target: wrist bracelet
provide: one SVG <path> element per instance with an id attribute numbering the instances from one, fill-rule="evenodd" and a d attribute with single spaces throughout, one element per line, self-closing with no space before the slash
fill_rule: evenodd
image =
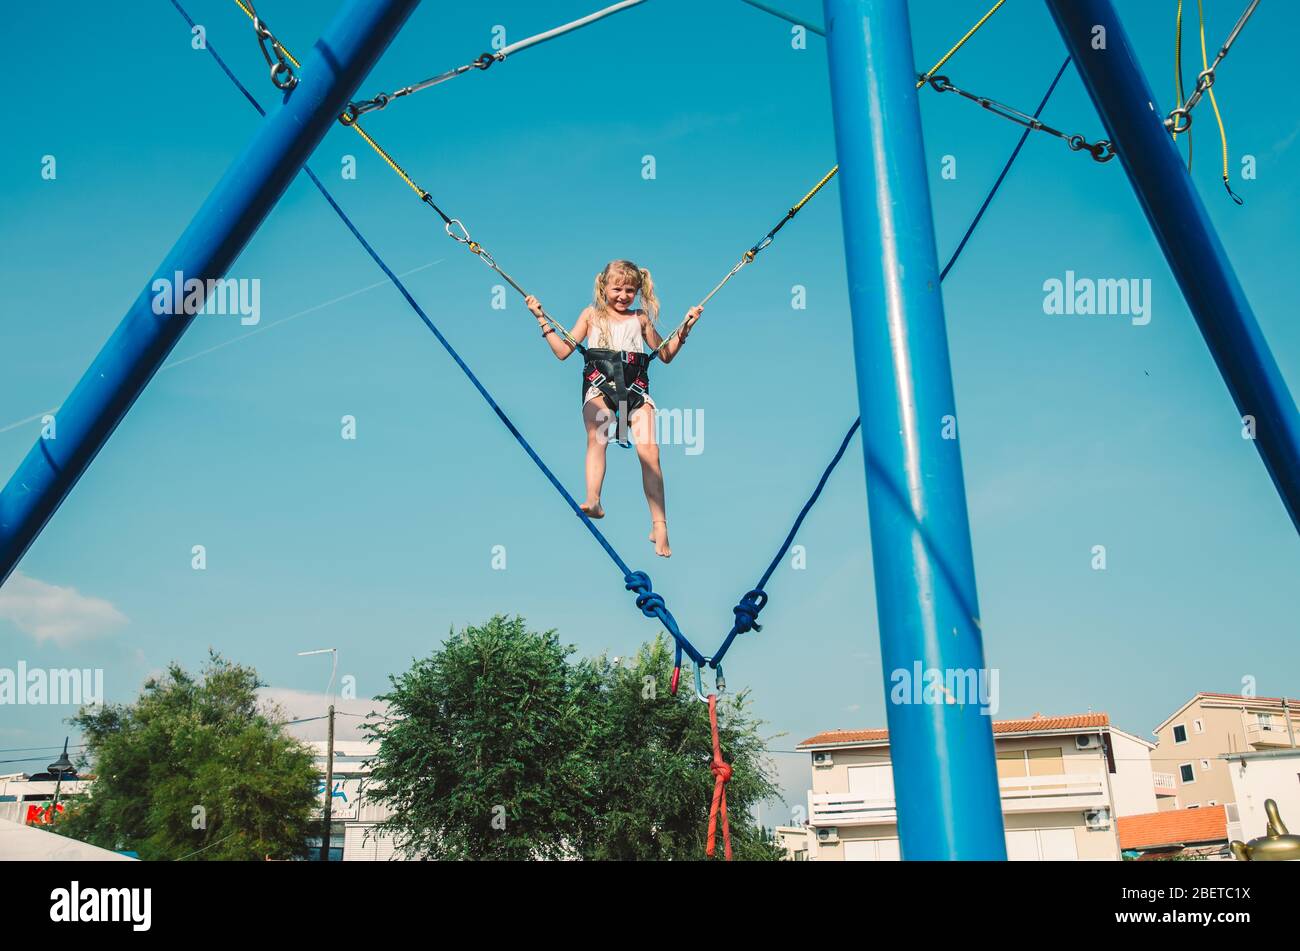
<path id="1" fill-rule="evenodd" d="M 542 337 L 544 338 L 549 335 L 555 333 L 554 328 L 547 328 L 542 332 Z"/>

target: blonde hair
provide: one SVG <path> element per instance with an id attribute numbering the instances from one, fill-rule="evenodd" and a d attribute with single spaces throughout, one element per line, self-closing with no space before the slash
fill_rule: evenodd
<path id="1" fill-rule="evenodd" d="M 613 260 L 596 276 L 593 288 L 593 309 L 592 322 L 596 330 L 596 347 L 606 348 L 610 342 L 609 325 L 610 310 L 607 303 L 606 290 L 611 278 L 621 278 L 635 285 L 640 295 L 642 307 L 653 323 L 657 321 L 659 306 L 650 272 L 627 260 Z"/>

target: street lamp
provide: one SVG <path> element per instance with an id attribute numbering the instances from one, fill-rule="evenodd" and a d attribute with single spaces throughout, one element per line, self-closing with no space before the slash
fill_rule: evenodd
<path id="1" fill-rule="evenodd" d="M 66 736 L 63 750 L 58 760 L 48 765 L 48 772 L 56 774 L 56 788 L 50 814 L 50 822 L 53 823 L 57 810 L 60 789 L 62 779 L 65 774 L 74 773 L 75 769 L 67 754 L 68 739 Z"/>
<path id="2" fill-rule="evenodd" d="M 319 861 L 328 862 L 331 827 L 334 736 L 335 709 L 333 692 L 337 667 L 337 648 L 328 648 L 309 651 L 298 652 L 298 656 L 307 656 L 328 653 L 333 654 L 331 674 L 328 691 L 330 698 L 328 713 L 327 767 L 325 787 L 325 797 L 322 839 L 319 856 Z"/>

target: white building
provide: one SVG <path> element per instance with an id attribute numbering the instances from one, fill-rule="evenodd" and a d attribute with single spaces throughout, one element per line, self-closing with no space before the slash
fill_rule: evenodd
<path id="1" fill-rule="evenodd" d="M 1008 857 L 1013 860 L 1120 860 L 1116 817 L 1156 811 L 1156 793 L 1149 754 L 1155 745 L 1112 726 L 1106 713 L 1032 718 L 992 723 Z M 888 731 L 876 729 L 824 731 L 797 746 L 811 754 L 812 788 L 808 795 L 809 860 L 897 860 L 901 858 Z"/>
<path id="2" fill-rule="evenodd" d="M 375 830 L 376 825 L 391 814 L 386 807 L 368 802 L 366 796 L 370 772 L 364 761 L 377 754 L 377 744 L 365 741 L 336 741 L 334 745 L 330 856 L 331 861 L 376 861 L 399 860 L 403 857 L 396 854 L 392 839 L 378 834 Z M 324 785 L 327 763 L 327 743 L 323 741 L 306 741 L 316 754 L 315 766 L 320 778 L 320 809 L 315 815 L 322 818 L 324 805 Z M 319 856 L 319 831 L 312 843 L 311 859 Z"/>
<path id="3" fill-rule="evenodd" d="M 809 839 L 807 829 L 797 826 L 777 826 L 774 831 L 775 844 L 786 852 L 786 859 L 794 861 L 803 861 L 808 859 Z"/>
<path id="4" fill-rule="evenodd" d="M 49 812 L 54 796 L 57 781 L 41 778 L 34 778 L 32 774 L 16 773 L 0 776 L 0 819 L 27 825 L 45 825 L 49 823 Z M 59 813 L 64 811 L 63 797 L 79 796 L 90 786 L 90 780 L 71 780 L 65 779 L 59 787 Z"/>
<path id="5" fill-rule="evenodd" d="M 1300 830 L 1300 749 L 1269 750 L 1224 754 L 1221 759 L 1226 760 L 1236 803 L 1239 827 L 1232 830 L 1232 838 L 1248 841 L 1266 834 L 1268 821 L 1263 807 L 1267 799 L 1275 800 L 1281 818 L 1293 834 Z"/>

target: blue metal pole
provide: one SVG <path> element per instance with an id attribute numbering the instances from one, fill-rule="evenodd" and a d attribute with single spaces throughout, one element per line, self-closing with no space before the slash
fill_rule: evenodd
<path id="1" fill-rule="evenodd" d="M 959 447 L 953 433 L 956 415 L 917 94 L 906 0 L 824 0 L 857 381 L 867 475 L 869 514 L 890 743 L 902 854 L 905 859 L 1005 859 L 1006 853 L 989 709 L 969 683 L 988 684 L 979 622 L 973 561 Z"/>
<path id="2" fill-rule="evenodd" d="M 420 0 L 348 0 L 302 63 L 297 84 L 268 115 L 244 151 L 228 169 L 57 413 L 54 438 L 39 438 L 0 494 L 0 585 L 4 581 L 98 453 L 193 320 L 194 313 L 155 314 L 156 280 L 176 284 L 176 274 L 202 282 L 223 277 Z M 256 42 L 250 25 L 247 42 Z"/>
<path id="3" fill-rule="evenodd" d="M 1145 213 L 1241 415 L 1255 420 L 1255 444 L 1296 528 L 1300 532 L 1300 415 L 1202 202 L 1163 121 L 1164 117 L 1110 0 L 1047 0 L 1048 6 L 1106 128 Z"/>

